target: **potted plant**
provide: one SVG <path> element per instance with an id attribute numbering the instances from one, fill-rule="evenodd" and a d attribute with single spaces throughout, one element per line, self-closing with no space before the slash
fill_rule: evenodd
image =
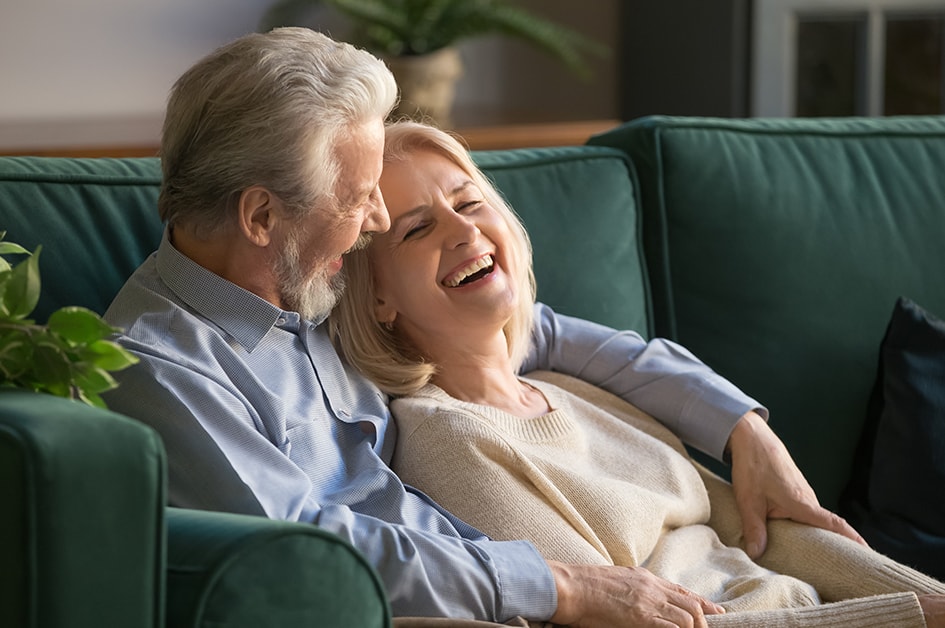
<path id="1" fill-rule="evenodd" d="M 21 388 L 74 399 L 101 408 L 106 408 L 100 394 L 118 385 L 109 372 L 119 370 L 136 363 L 138 359 L 107 337 L 118 331 L 105 323 L 100 316 L 88 309 L 74 306 L 63 307 L 51 314 L 45 324 L 38 324 L 28 317 L 37 305 L 41 288 L 39 266 L 40 247 L 32 254 L 19 244 L 3 241 L 6 232 L 0 232 L 0 388 Z M 14 266 L 5 259 L 4 255 L 30 255 Z"/>
<path id="2" fill-rule="evenodd" d="M 299 25 L 315 6 L 329 6 L 347 18 L 353 27 L 350 39 L 353 43 L 373 52 L 386 61 L 398 82 L 401 93 L 401 101 L 395 113 L 424 118 L 443 127 L 449 127 L 455 84 L 462 72 L 462 64 L 456 45 L 460 40 L 496 33 L 523 40 L 550 54 L 579 75 L 587 75 L 586 54 L 602 52 L 602 48 L 576 31 L 544 19 L 505 0 L 278 0 L 262 18 L 261 27 L 265 30 L 278 26 Z"/>

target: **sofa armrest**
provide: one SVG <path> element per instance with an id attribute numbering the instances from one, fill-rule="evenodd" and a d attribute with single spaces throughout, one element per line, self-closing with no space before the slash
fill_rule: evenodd
<path id="1" fill-rule="evenodd" d="M 121 626 L 125 628 L 163 626 L 164 517 L 165 505 L 165 458 L 161 442 L 152 430 L 125 417 L 66 399 L 43 394 L 11 389 L 0 392 L 0 535 L 0 554 L 3 558 L 0 573 L 0 625 L 34 628 Z"/>
<path id="2" fill-rule="evenodd" d="M 374 569 L 357 550 L 338 536 L 309 524 L 271 520 L 263 517 L 173 508 L 168 508 L 167 624 L 171 626 L 195 628 L 199 627 L 258 628 L 293 626 L 357 626 L 363 628 L 385 628 L 391 625 L 391 613 L 384 588 Z"/>

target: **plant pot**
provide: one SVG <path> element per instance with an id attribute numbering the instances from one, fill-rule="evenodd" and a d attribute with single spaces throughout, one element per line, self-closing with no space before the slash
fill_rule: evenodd
<path id="1" fill-rule="evenodd" d="M 451 47 L 447 47 L 424 55 L 390 57 L 385 60 L 396 80 L 400 90 L 400 101 L 393 115 L 397 117 L 405 116 L 433 124 L 441 128 L 447 129 L 452 127 L 451 113 L 455 94 L 455 86 L 462 73 L 462 65 L 458 49 Z"/>

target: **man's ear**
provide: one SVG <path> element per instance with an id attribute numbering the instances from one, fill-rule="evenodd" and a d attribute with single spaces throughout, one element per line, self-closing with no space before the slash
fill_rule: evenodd
<path id="1" fill-rule="evenodd" d="M 276 225 L 281 215 L 281 202 L 266 188 L 258 185 L 247 188 L 240 193 L 238 204 L 238 226 L 241 233 L 256 246 L 265 247 L 269 245 L 273 237 Z"/>

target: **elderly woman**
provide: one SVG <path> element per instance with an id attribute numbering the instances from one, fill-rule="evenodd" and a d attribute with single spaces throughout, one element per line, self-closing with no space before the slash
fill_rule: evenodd
<path id="1" fill-rule="evenodd" d="M 496 539 L 529 539 L 549 561 L 642 567 L 725 607 L 727 614 L 707 616 L 709 625 L 826 626 L 944 626 L 945 585 L 837 534 L 786 520 L 772 522 L 767 551 L 756 563 L 739 547 L 741 528 L 731 486 L 690 459 L 683 445 L 664 427 L 629 403 L 574 378 L 547 372 L 518 376 L 517 369 L 528 350 L 535 292 L 528 237 L 518 219 L 475 166 L 465 149 L 447 133 L 420 124 L 404 122 L 388 126 L 381 189 L 391 217 L 391 229 L 345 260 L 348 288 L 332 319 L 333 336 L 350 362 L 395 398 L 391 406 L 400 430 L 393 465 L 404 481 L 424 491 L 443 506 Z"/>

